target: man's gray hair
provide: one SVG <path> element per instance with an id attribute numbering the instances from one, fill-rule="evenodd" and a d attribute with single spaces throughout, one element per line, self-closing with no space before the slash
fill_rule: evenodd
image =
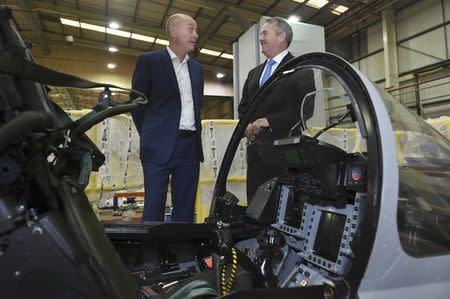
<path id="1" fill-rule="evenodd" d="M 288 48 L 291 43 L 293 38 L 293 32 L 292 28 L 287 21 L 287 20 L 281 17 L 270 17 L 264 22 L 269 23 L 274 23 L 276 26 L 276 30 L 278 34 L 282 33 L 284 32 L 286 36 L 286 40 Z"/>

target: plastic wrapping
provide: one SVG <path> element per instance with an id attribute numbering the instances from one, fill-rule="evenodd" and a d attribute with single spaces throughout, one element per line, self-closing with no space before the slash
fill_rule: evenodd
<path id="1" fill-rule="evenodd" d="M 235 128 L 238 122 L 237 120 L 204 120 L 202 123 L 202 142 L 205 161 L 200 166 L 200 176 L 197 194 L 196 205 L 196 210 L 197 222 L 201 223 L 208 215 L 216 178 L 222 161 L 230 139 Z M 227 190 L 235 194 L 240 201 L 239 204 L 244 206 L 246 203 L 246 145 L 246 138 L 243 138 L 241 141 L 233 160 L 227 180 Z"/>
<path id="2" fill-rule="evenodd" d="M 450 117 L 446 116 L 441 116 L 441 117 L 434 119 L 429 119 L 425 120 L 431 125 L 438 131 L 443 135 L 449 139 L 450 139 Z"/>
<path id="3" fill-rule="evenodd" d="M 95 126 L 87 132 L 88 137 L 95 143 L 105 156 L 105 163 L 100 168 L 98 172 L 92 172 L 86 193 L 91 203 L 102 206 L 104 201 L 113 197 L 113 195 L 119 191 L 137 191 L 143 189 L 143 176 L 141 164 L 139 157 L 139 137 L 134 125 L 131 117 L 122 115 L 109 118 Z M 87 114 L 90 110 L 84 110 L 80 111 L 68 111 L 68 113 L 73 119 L 77 119 L 83 115 Z"/>
<path id="4" fill-rule="evenodd" d="M 139 138 L 131 117 L 123 115 L 110 118 L 90 129 L 87 134 L 106 156 L 105 164 L 101 167 L 98 173 L 93 172 L 88 186 L 86 190 L 90 201 L 100 206 L 107 200 L 111 199 L 115 193 L 122 191 L 132 192 L 137 191 L 143 191 L 143 177 L 141 163 L 139 157 Z M 202 120 L 202 141 L 205 160 L 200 166 L 200 175 L 196 203 L 197 222 L 202 222 L 208 214 L 215 182 L 225 152 L 232 134 L 237 124 L 238 120 Z M 430 158 L 439 158 L 443 154 L 419 133 L 395 131 L 395 135 L 400 164 L 412 163 L 416 158 L 418 152 Z M 240 200 L 240 205 L 246 205 L 246 139 L 243 137 L 235 156 L 228 177 L 227 190 L 235 194 Z M 367 151 L 365 141 L 361 136 L 357 128 L 332 128 L 321 135 L 319 139 L 339 147 L 347 152 L 358 152 Z M 426 120 L 442 134 L 450 139 L 450 117 L 442 117 L 438 119 Z M 89 112 L 88 110 L 68 111 L 74 120 Z M 311 136 L 318 132 L 321 128 L 309 128 L 307 134 Z M 170 206 L 170 189 L 169 191 L 167 205 Z"/>

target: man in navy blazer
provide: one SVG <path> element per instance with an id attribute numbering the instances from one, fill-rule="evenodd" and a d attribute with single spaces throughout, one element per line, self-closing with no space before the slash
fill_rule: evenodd
<path id="1" fill-rule="evenodd" d="M 187 54 L 194 50 L 198 38 L 197 31 L 197 24 L 190 16 L 182 14 L 174 14 L 167 19 L 166 29 L 169 40 L 169 46 L 161 51 L 147 52 L 138 57 L 132 80 L 132 88 L 145 93 L 149 99 L 148 103 L 136 109 L 132 114 L 135 125 L 140 137 L 140 157 L 144 173 L 145 200 L 142 221 L 164 221 L 164 216 L 169 176 L 171 177 L 171 190 L 173 208 L 171 218 L 172 222 L 193 222 L 195 199 L 199 174 L 199 162 L 204 160 L 201 141 L 201 119 L 200 112 L 204 86 L 203 77 L 203 67 Z"/>

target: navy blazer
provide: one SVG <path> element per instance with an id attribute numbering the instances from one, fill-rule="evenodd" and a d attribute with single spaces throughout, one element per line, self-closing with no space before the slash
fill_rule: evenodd
<path id="1" fill-rule="evenodd" d="M 171 59 L 166 48 L 160 51 L 148 52 L 140 55 L 137 61 L 132 80 L 132 88 L 140 91 L 147 95 L 149 102 L 145 105 L 139 105 L 137 109 L 131 113 L 137 130 L 140 136 L 140 157 L 142 161 L 163 164 L 168 161 L 173 151 L 176 142 L 181 113 L 181 99 L 178 84 Z M 203 162 L 203 154 L 201 140 L 201 119 L 200 112 L 204 86 L 204 74 L 203 67 L 191 57 L 187 62 L 190 76 L 194 108 L 198 159 Z"/>

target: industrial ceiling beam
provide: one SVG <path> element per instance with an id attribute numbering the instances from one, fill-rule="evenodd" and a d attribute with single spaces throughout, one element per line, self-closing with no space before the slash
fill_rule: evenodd
<path id="1" fill-rule="evenodd" d="M 32 11 L 33 5 L 30 0 L 17 0 L 18 5 L 22 10 L 22 12 L 31 28 L 33 34 L 45 55 L 49 55 L 51 52 L 49 47 L 45 36 L 42 30 L 42 24 L 39 18 L 38 14 Z"/>
<path id="2" fill-rule="evenodd" d="M 191 5 L 196 5 L 203 8 L 203 10 L 207 10 L 216 12 L 220 11 L 224 8 L 232 8 L 236 10 L 239 14 L 244 15 L 251 21 L 249 22 L 255 22 L 259 21 L 260 17 L 261 17 L 259 13 L 252 10 L 247 9 L 239 7 L 229 2 L 220 0 L 198 0 L 194 1 L 190 0 L 177 0 L 177 3 L 188 5 L 193 6 Z"/>
<path id="3" fill-rule="evenodd" d="M 247 30 L 252 24 L 250 20 L 242 14 L 236 6 L 230 6 L 224 5 L 220 10 L 217 15 L 208 27 L 206 31 L 201 35 L 197 43 L 197 48 L 202 49 L 207 41 L 213 37 L 214 35 L 227 20 L 231 16 L 236 19 L 237 22 L 241 27 L 243 31 Z"/>
<path id="4" fill-rule="evenodd" d="M 310 16 L 304 21 L 302 22 L 309 22 L 314 18 L 322 13 L 329 10 L 327 9 L 329 8 L 337 2 L 336 0 L 332 0 L 327 3 L 327 4 L 322 7 L 316 12 L 312 15 Z"/>
<path id="5" fill-rule="evenodd" d="M 197 11 L 193 17 L 194 20 L 198 20 L 197 19 L 200 15 L 202 11 L 202 7 L 200 7 Z"/>
<path id="6" fill-rule="evenodd" d="M 133 22 L 134 23 L 136 22 L 137 14 L 140 4 L 140 0 L 136 0 L 135 11 L 134 9 L 133 20 L 132 18 Z"/>
<path id="7" fill-rule="evenodd" d="M 231 16 L 235 18 L 237 22 L 241 27 L 244 31 L 251 27 L 252 24 L 249 19 L 240 13 L 236 8 L 232 7 L 227 7 L 228 11 L 230 15 Z"/>
<path id="8" fill-rule="evenodd" d="M 46 14 L 52 15 L 56 17 L 69 17 L 77 20 L 81 19 L 88 20 L 103 21 L 101 22 L 109 23 L 111 17 L 105 16 L 101 13 L 85 10 L 81 6 L 81 10 L 74 9 L 73 7 L 61 4 L 56 5 L 46 2 L 34 2 L 34 10 Z M 135 17 L 131 16 L 115 15 L 114 19 L 120 22 L 125 27 L 131 29 L 135 32 L 136 31 L 145 32 L 156 37 L 156 36 L 164 38 L 166 35 L 165 29 L 159 27 L 159 24 L 156 25 L 150 22 L 142 20 L 137 20 L 134 22 Z M 223 43 L 215 41 L 213 46 L 226 50 L 231 50 L 231 43 Z M 2 0 L 3 3 L 11 6 L 17 4 L 12 0 Z M 206 42 L 209 38 L 204 41 Z"/>
<path id="9" fill-rule="evenodd" d="M 34 10 L 44 14 L 49 14 L 58 17 L 70 17 L 74 19 L 88 19 L 108 23 L 111 21 L 111 17 L 106 16 L 102 13 L 99 13 L 91 10 L 87 10 L 80 7 L 80 10 L 75 9 L 71 6 L 61 4 L 55 5 L 48 2 L 34 2 Z M 142 20 L 137 20 L 135 23 L 132 16 L 119 15 L 115 14 L 114 19 L 121 23 L 123 26 L 144 32 L 148 32 L 157 35 L 161 35 L 165 36 L 165 30 L 159 27 L 159 24 L 154 23 Z M 12 0 L 1 0 L 6 5 L 16 5 L 16 1 Z"/>
<path id="10" fill-rule="evenodd" d="M 373 15 L 375 15 L 381 11 L 381 10 L 397 0 L 375 0 L 362 8 L 358 10 L 353 10 L 352 14 L 350 14 L 347 18 L 336 24 L 330 24 L 326 29 L 325 33 L 327 40 L 337 35 L 342 31 L 349 27 L 354 26 L 359 23 Z"/>
<path id="11" fill-rule="evenodd" d="M 173 0 L 170 0 L 168 4 L 164 14 L 161 20 L 160 27 L 163 28 L 164 28 L 164 22 L 171 7 Z"/>
<path id="12" fill-rule="evenodd" d="M 76 46 L 106 51 L 108 47 L 108 44 L 102 42 L 92 41 L 75 38 L 74 39 L 73 45 Z M 52 33 L 45 33 L 48 43 L 51 47 L 60 48 L 66 48 L 71 45 L 67 43 L 62 36 Z M 205 70 L 213 72 L 222 72 L 228 75 L 232 75 L 232 69 L 229 67 L 224 67 L 216 66 L 208 64 L 202 64 Z M 119 53 L 122 54 L 136 57 L 140 55 L 144 52 L 143 50 L 130 48 L 121 47 Z M 32 33 L 30 31 L 26 31 L 21 33 L 24 39 L 31 37 Z"/>
<path id="13" fill-rule="evenodd" d="M 206 31 L 201 35 L 197 42 L 197 47 L 198 49 L 202 49 L 207 41 L 219 30 L 221 26 L 225 23 L 229 16 L 228 9 L 225 7 L 221 9 L 221 10 L 215 18 L 208 27 Z"/>
<path id="14" fill-rule="evenodd" d="M 280 0 L 274 0 L 270 6 L 262 13 L 263 17 L 265 15 L 279 4 Z"/>

